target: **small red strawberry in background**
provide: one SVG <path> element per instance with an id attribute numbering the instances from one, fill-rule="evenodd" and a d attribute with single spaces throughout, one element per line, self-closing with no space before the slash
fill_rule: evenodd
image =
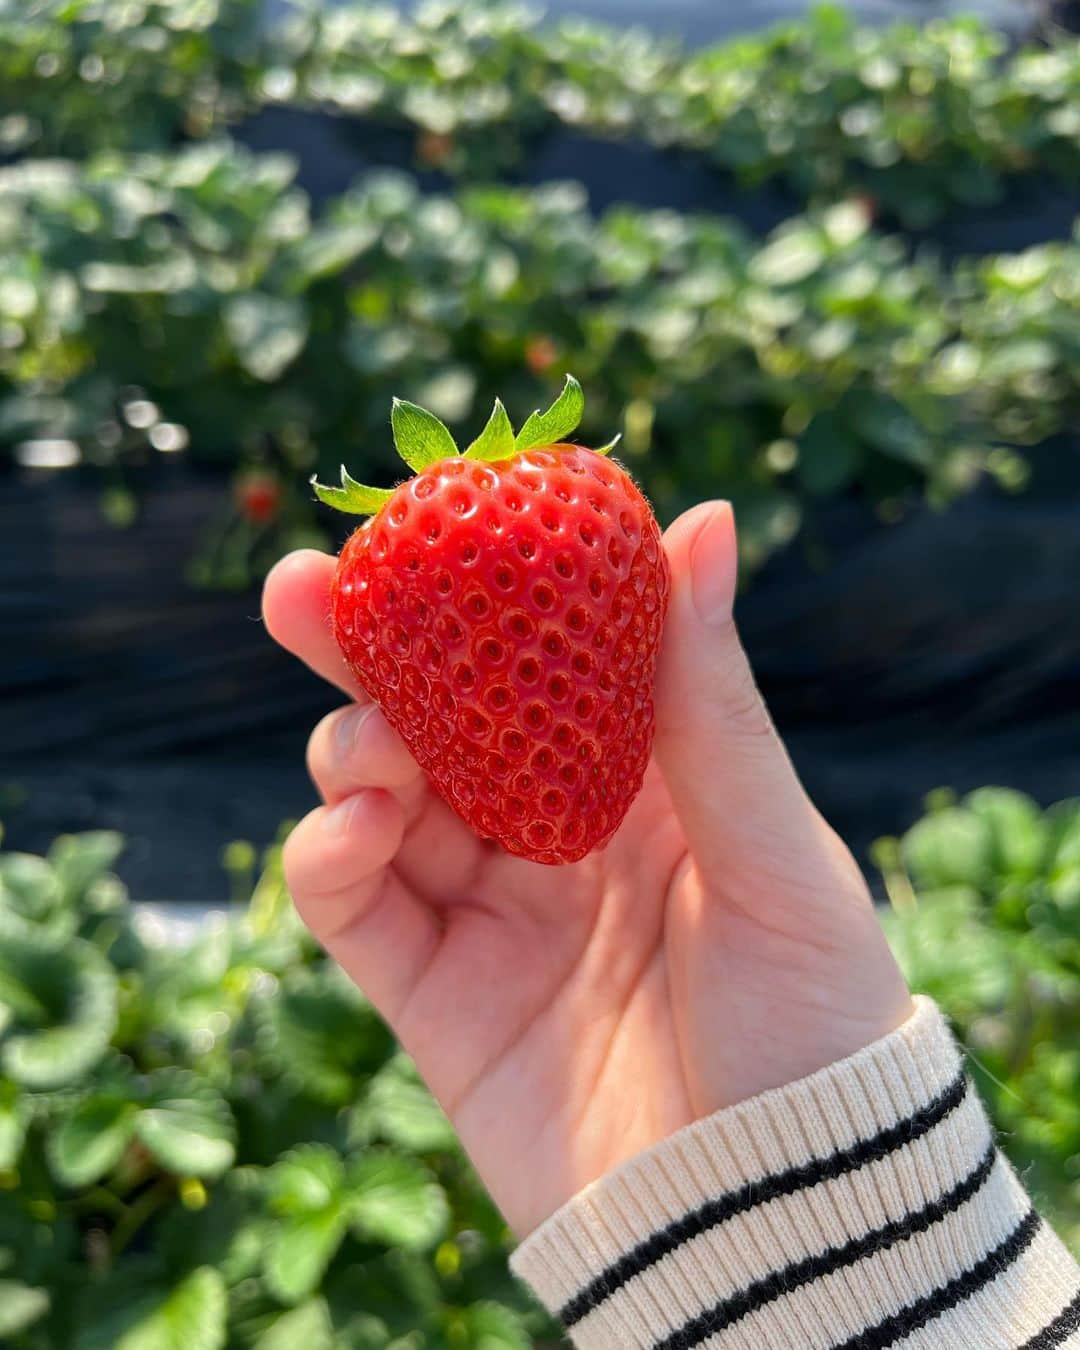
<path id="1" fill-rule="evenodd" d="M 416 147 L 417 157 L 425 166 L 436 169 L 444 167 L 455 151 L 455 139 L 449 134 L 425 130 L 417 136 Z"/>
<path id="2" fill-rule="evenodd" d="M 257 525 L 267 524 L 276 518 L 280 508 L 282 495 L 280 482 L 271 474 L 258 470 L 251 470 L 242 474 L 236 482 L 235 497 L 240 514 L 248 521 Z"/>
<path id="3" fill-rule="evenodd" d="M 542 375 L 550 370 L 558 359 L 558 352 L 554 343 L 551 338 L 545 335 L 540 335 L 529 339 L 526 344 L 524 353 L 526 363 L 533 374 Z"/>
<path id="4" fill-rule="evenodd" d="M 571 376 L 548 411 L 532 413 L 516 436 L 499 400 L 482 434 L 462 453 L 440 420 L 413 404 L 395 400 L 391 419 L 396 448 L 416 475 L 392 490 L 363 487 L 342 470 L 342 487 L 314 486 L 319 499 L 343 511 L 372 516 L 346 542 L 338 562 L 331 598 L 334 633 L 350 668 L 402 737 L 438 791 L 478 834 L 495 839 L 510 852 L 550 865 L 575 861 L 604 842 L 620 823 L 641 786 L 653 740 L 653 679 L 670 584 L 658 525 L 646 501 L 622 467 L 606 457 L 616 442 L 595 451 L 564 442 L 580 421 L 584 396 Z"/>

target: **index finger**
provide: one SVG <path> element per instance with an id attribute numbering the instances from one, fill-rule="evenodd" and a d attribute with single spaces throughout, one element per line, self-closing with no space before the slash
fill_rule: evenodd
<path id="1" fill-rule="evenodd" d="M 333 635 L 330 614 L 330 589 L 336 565 L 334 558 L 315 550 L 298 550 L 282 558 L 268 574 L 264 586 L 262 602 L 263 619 L 268 632 L 284 648 L 296 656 L 315 672 L 359 703 L 371 702 L 368 696 L 350 672 Z"/>

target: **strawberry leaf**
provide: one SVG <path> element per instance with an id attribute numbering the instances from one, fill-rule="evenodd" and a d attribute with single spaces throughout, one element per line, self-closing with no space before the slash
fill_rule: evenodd
<path id="1" fill-rule="evenodd" d="M 368 1084 L 365 1094 L 353 1109 L 349 1123 L 349 1145 L 367 1144 L 376 1138 L 406 1150 L 419 1153 L 453 1150 L 456 1146 L 456 1136 L 450 1122 L 422 1082 L 411 1061 L 399 1054 L 375 1074 Z"/>
<path id="2" fill-rule="evenodd" d="M 512 1309 L 490 1300 L 483 1300 L 470 1305 L 454 1315 L 454 1344 L 462 1346 L 464 1350 L 528 1350 L 533 1342 L 518 1314 Z"/>
<path id="3" fill-rule="evenodd" d="M 62 1184 L 72 1187 L 82 1187 L 97 1181 L 119 1161 L 134 1132 L 137 1107 L 121 1095 L 101 1093 L 89 1097 L 63 1118 L 48 1141 L 47 1151 L 52 1172 Z"/>
<path id="4" fill-rule="evenodd" d="M 617 433 L 613 438 L 602 446 L 595 448 L 593 452 L 598 455 L 605 456 L 609 455 L 617 446 L 622 438 L 621 433 Z"/>
<path id="5" fill-rule="evenodd" d="M 48 860 L 57 878 L 66 902 L 75 903 L 82 900 L 92 883 L 108 871 L 124 849 L 124 841 L 121 835 L 112 831 L 90 831 L 82 833 L 57 837 L 49 851 Z"/>
<path id="6" fill-rule="evenodd" d="M 119 1269 L 103 1280 L 88 1285 L 79 1306 L 77 1328 L 72 1344 L 75 1350 L 205 1350 L 221 1350 L 226 1343 L 227 1294 L 221 1275 L 210 1267 L 199 1267 L 169 1284 L 155 1277 L 151 1267 Z"/>
<path id="7" fill-rule="evenodd" d="M 149 1099 L 136 1119 L 135 1132 L 142 1144 L 165 1168 L 176 1174 L 215 1179 L 231 1166 L 235 1158 L 235 1126 L 229 1106 L 212 1085 L 187 1070 L 164 1068 L 151 1075 Z"/>
<path id="8" fill-rule="evenodd" d="M 343 465 L 341 466 L 341 487 L 324 486 L 313 476 L 310 482 L 317 498 L 325 504 L 347 514 L 369 515 L 377 513 L 392 495 L 392 490 L 365 486 L 359 483 L 350 476 Z"/>
<path id="9" fill-rule="evenodd" d="M 493 410 L 488 421 L 480 435 L 465 451 L 465 458 L 494 462 L 510 458 L 515 450 L 515 440 L 512 425 L 502 402 L 496 397 Z"/>
<path id="10" fill-rule="evenodd" d="M 515 442 L 515 450 L 520 451 L 553 444 L 561 440 L 579 425 L 584 409 L 584 397 L 579 381 L 567 373 L 563 390 L 553 404 L 544 412 L 536 411 L 531 414 L 517 435 Z"/>
<path id="11" fill-rule="evenodd" d="M 63 895 L 59 879 L 50 863 L 44 859 L 28 854 L 9 852 L 0 857 L 0 906 L 31 920 L 40 921 L 46 920 L 62 905 Z"/>
<path id="12" fill-rule="evenodd" d="M 335 1345 L 329 1311 L 324 1299 L 316 1297 L 284 1313 L 273 1321 L 255 1342 L 254 1350 L 294 1350 L 299 1345 L 311 1350 L 326 1350 Z"/>
<path id="13" fill-rule="evenodd" d="M 265 1278 L 271 1292 L 285 1303 L 296 1304 L 316 1290 L 346 1230 L 345 1173 L 342 1161 L 334 1151 L 323 1144 L 300 1145 L 275 1164 L 269 1175 L 269 1203 L 277 1221 L 266 1255 Z"/>
<path id="14" fill-rule="evenodd" d="M 393 1053 L 393 1038 L 371 1007 L 351 983 L 342 978 L 298 970 L 284 980 L 273 998 L 259 998 L 254 1004 L 257 1054 L 268 1071 L 283 1073 L 291 1085 L 329 1106 L 343 1106 L 356 1099 L 361 1078 L 382 1066 Z"/>
<path id="15" fill-rule="evenodd" d="M 50 1296 L 46 1290 L 29 1286 L 19 1281 L 0 1279 L 0 1337 L 15 1336 L 40 1319 L 50 1308 Z"/>
<path id="16" fill-rule="evenodd" d="M 363 1239 L 409 1250 L 426 1250 L 434 1246 L 445 1232 L 449 1214 L 445 1192 L 427 1169 L 414 1158 L 382 1151 L 370 1151 L 357 1156 L 350 1164 L 347 1181 L 349 1218 L 354 1232 Z"/>
<path id="17" fill-rule="evenodd" d="M 266 1256 L 265 1277 L 267 1286 L 275 1296 L 285 1303 L 294 1304 L 311 1295 L 318 1287 L 332 1258 L 336 1254 L 346 1230 L 346 1219 L 343 1210 L 335 1203 L 325 1208 L 295 1215 L 279 1223 L 271 1238 Z"/>
<path id="18" fill-rule="evenodd" d="M 262 293 L 253 293 L 237 297 L 227 304 L 223 313 L 225 332 L 238 362 L 247 373 L 264 382 L 276 381 L 304 348 L 309 332 L 309 316 L 306 304 L 298 298 L 278 297 Z"/>
<path id="19" fill-rule="evenodd" d="M 391 422 L 395 446 L 401 459 L 417 472 L 437 461 L 458 455 L 459 451 L 452 435 L 446 427 L 434 414 L 415 404 L 395 398 L 392 405 Z"/>
<path id="20" fill-rule="evenodd" d="M 23 1145 L 30 1117 L 30 1107 L 25 1095 L 19 1092 L 14 1083 L 0 1082 L 0 1171 L 8 1171 L 16 1167 Z"/>
<path id="21" fill-rule="evenodd" d="M 118 981 L 114 970 L 98 949 L 85 940 L 51 934 L 0 908 L 0 1067 L 7 1076 L 28 1089 L 43 1090 L 61 1087 L 78 1080 L 102 1058 L 116 1025 Z"/>

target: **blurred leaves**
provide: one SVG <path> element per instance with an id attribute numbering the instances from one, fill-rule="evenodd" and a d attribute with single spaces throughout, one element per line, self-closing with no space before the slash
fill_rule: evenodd
<path id="1" fill-rule="evenodd" d="M 257 379 L 268 382 L 277 379 L 300 352 L 307 337 L 307 319 L 304 306 L 297 300 L 254 293 L 238 297 L 227 305 L 224 314 L 225 329 L 242 366 Z"/>
<path id="2" fill-rule="evenodd" d="M 250 907 L 178 943 L 152 914 L 134 909 L 110 868 L 123 845 L 118 835 L 98 832 L 59 838 L 45 858 L 0 852 L 0 1249 L 0 1338 L 14 1349 L 216 1350 L 220 1347 L 326 1346 L 519 1347 L 549 1325 L 505 1272 L 506 1231 L 465 1161 L 450 1125 L 373 1009 L 305 935 L 283 886 L 280 841 L 264 853 L 262 876 L 253 877 L 251 849 L 231 849 L 228 860 L 249 879 Z M 83 984 L 108 979 L 107 1017 Z"/>
<path id="3" fill-rule="evenodd" d="M 235 1158 L 233 1121 L 226 1102 L 215 1089 L 191 1072 L 180 1069 L 162 1069 L 149 1078 L 147 1097 L 135 1120 L 135 1134 L 151 1156 L 170 1172 L 188 1176 L 214 1178 L 226 1170 Z"/>
<path id="4" fill-rule="evenodd" d="M 54 1088 L 70 1083 L 91 1069 L 104 1052 L 116 1024 L 117 979 L 104 957 L 93 945 L 76 938 L 65 942 L 7 911 L 0 910 L 0 1068 L 15 1082 L 30 1088 Z"/>
<path id="5" fill-rule="evenodd" d="M 130 904 L 109 871 L 121 842 L 113 835 L 91 834 L 60 839 L 45 859 L 0 852 L 0 924 L 16 938 L 0 1000 L 7 1038 L 80 1021 L 79 1002 L 58 1001 L 51 981 L 78 976 L 51 963 L 71 955 L 108 974 L 115 1001 L 107 1029 L 95 1024 L 94 1054 L 39 1083 L 0 1072 L 0 1316 L 14 1350 L 88 1347 L 285 1346 L 307 1337 L 313 1345 L 524 1348 L 551 1329 L 505 1272 L 505 1228 L 465 1161 L 448 1122 L 370 1006 L 312 944 L 296 921 L 281 883 L 280 844 L 267 851 L 248 914 L 212 924 L 188 946 L 178 945 Z M 1020 793 L 985 788 L 962 799 L 935 793 L 926 816 L 901 839 L 881 841 L 876 852 L 896 908 L 887 918 L 890 938 L 913 984 L 938 998 L 972 1053 L 972 1066 L 1008 1150 L 1069 1242 L 1080 1247 L 1080 1054 L 1080 802 L 1065 802 L 1044 812 Z"/>
<path id="6" fill-rule="evenodd" d="M 101 1092 L 86 1099 L 61 1121 L 49 1139 L 50 1161 L 54 1174 L 61 1183 L 70 1186 L 85 1186 L 100 1179 L 119 1162 L 132 1137 L 137 1109 L 133 1103 L 118 1094 Z"/>
<path id="7" fill-rule="evenodd" d="M 106 1281 L 92 1290 L 81 1307 L 81 1326 L 73 1341 L 73 1350 L 222 1350 L 226 1342 L 227 1294 L 221 1275 L 210 1267 L 200 1267 L 174 1283 L 143 1277 L 139 1267 L 128 1267 L 121 1278 Z"/>
<path id="8" fill-rule="evenodd" d="M 727 494 L 741 512 L 747 573 L 789 542 L 829 497 L 855 493 L 890 520 L 914 490 L 940 506 L 987 474 L 1012 491 L 1026 481 L 1021 448 L 1076 423 L 1079 253 L 1076 240 L 942 270 L 932 258 L 872 229 L 884 219 L 920 228 L 956 204 L 982 204 L 1033 175 L 1075 184 L 1080 163 L 1080 43 L 1007 51 L 1003 37 L 970 19 L 859 29 L 835 9 L 691 54 L 649 35 L 571 19 L 549 25 L 520 3 L 438 4 L 408 15 L 383 7 L 292 4 L 277 24 L 261 24 L 255 0 L 165 0 L 105 5 L 37 4 L 0 4 L 0 144 L 18 158 L 0 173 L 0 447 L 27 465 L 83 461 L 110 468 L 109 510 L 129 520 L 133 499 L 114 473 L 185 448 L 201 459 L 241 464 L 234 508 L 212 527 L 190 573 L 198 583 L 242 586 L 286 549 L 319 540 L 325 522 L 305 486 L 313 471 L 331 482 L 344 454 L 355 477 L 388 485 L 397 474 L 384 423 L 394 394 L 432 408 L 471 441 L 498 396 L 516 422 L 551 399 L 556 374 L 572 367 L 590 391 L 583 437 L 601 445 L 616 433 L 664 517 L 704 495 Z M 778 177 L 809 207 L 759 246 L 719 220 L 622 208 L 595 222 L 573 184 L 514 191 L 490 185 L 560 126 L 693 154 L 751 186 Z M 271 106 L 317 107 L 364 120 L 354 129 L 372 162 L 407 157 L 460 183 L 456 196 L 423 197 L 409 177 L 373 174 L 314 216 L 286 155 L 249 153 L 223 134 L 241 117 Z M 247 509 L 243 485 L 255 472 L 282 486 Z"/>
<path id="9" fill-rule="evenodd" d="M 402 1054 L 398 1054 L 381 1068 L 371 1080 L 365 1098 L 353 1108 L 350 1117 L 350 1139 L 359 1142 L 380 1140 L 419 1154 L 438 1152 L 452 1146 L 454 1135 L 450 1122 L 423 1085 L 411 1061 Z"/>
<path id="10" fill-rule="evenodd" d="M 1080 801 L 1065 801 L 1045 812 L 1020 792 L 985 787 L 956 802 L 947 792 L 933 795 L 928 813 L 899 840 L 881 840 L 875 849 L 895 911 L 886 918 L 891 943 L 912 985 L 939 1000 L 971 1055 L 972 1068 L 1010 1155 L 1070 1245 L 1080 1248 L 1080 1052 L 1080 833 Z"/>
<path id="11" fill-rule="evenodd" d="M 11 341 L 0 344 L 0 446 L 71 439 L 88 462 L 123 467 L 184 446 L 201 459 L 250 463 L 237 480 L 236 518 L 200 567 L 199 579 L 238 584 L 329 519 L 312 501 L 307 480 L 336 481 L 343 454 L 352 476 L 387 487 L 401 475 L 385 420 L 395 394 L 434 407 L 466 446 L 499 396 L 516 424 L 553 398 L 556 370 L 572 367 L 589 390 L 582 439 L 597 446 L 622 430 L 625 452 L 664 517 L 704 495 L 728 495 L 741 512 L 744 562 L 750 571 L 791 539 L 824 500 L 853 492 L 885 511 L 916 490 L 941 505 L 989 473 L 1009 488 L 1023 485 L 1023 461 L 1003 446 L 1029 444 L 1071 425 L 1080 404 L 1078 328 L 1080 241 L 1053 245 L 944 272 L 929 256 L 870 229 L 864 206 L 852 199 L 786 223 L 760 246 L 727 221 L 618 207 L 594 221 L 575 186 L 470 189 L 454 197 L 423 196 L 409 178 L 373 174 L 314 221 L 285 161 L 209 141 L 165 155 L 0 168 L 0 263 L 19 283 L 7 302 Z M 138 269 L 137 284 L 104 287 L 102 266 Z M 255 473 L 274 486 L 247 506 Z"/>
<path id="12" fill-rule="evenodd" d="M 49 1308 L 50 1300 L 47 1292 L 16 1281 L 0 1278 L 0 1336 L 13 1337 L 39 1320 Z"/>
<path id="13" fill-rule="evenodd" d="M 407 14 L 382 6 L 292 4 L 276 25 L 261 24 L 255 0 L 152 0 L 141 4 L 75 5 L 53 0 L 29 6 L 0 5 L 0 151 L 82 155 L 101 149 L 152 149 L 209 134 L 262 107 L 311 106 L 360 120 L 377 155 L 380 135 L 398 146 L 406 133 L 416 165 L 475 182 L 518 167 L 552 130 L 563 128 L 603 138 L 631 138 L 690 154 L 751 186 L 777 177 L 801 197 L 824 202 L 856 191 L 913 227 L 927 225 L 954 203 L 981 206 L 998 199 L 1008 178 L 1030 173 L 1075 183 L 1080 165 L 1080 48 L 1064 37 L 1056 49 L 1010 48 L 1005 37 L 970 17 L 860 29 L 835 6 L 821 6 L 807 17 L 691 53 L 638 29 L 622 30 L 575 17 L 551 23 L 540 10 L 517 2 L 438 4 Z M 801 266 L 814 252 L 805 240 Z"/>

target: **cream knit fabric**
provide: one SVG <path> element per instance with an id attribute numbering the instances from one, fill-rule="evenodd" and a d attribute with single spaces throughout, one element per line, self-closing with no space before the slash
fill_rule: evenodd
<path id="1" fill-rule="evenodd" d="M 514 1269 L 562 1321 L 580 1350 L 880 1350 L 893 1345 L 922 1350 L 1047 1350 L 1080 1346 L 1080 1272 L 1056 1236 L 1037 1215 L 1007 1162 L 995 1149 L 987 1119 L 963 1071 L 960 1054 L 935 1004 L 921 997 L 906 1025 L 858 1053 L 798 1082 L 736 1105 L 688 1127 L 591 1185 L 532 1234 L 511 1258 Z"/>

